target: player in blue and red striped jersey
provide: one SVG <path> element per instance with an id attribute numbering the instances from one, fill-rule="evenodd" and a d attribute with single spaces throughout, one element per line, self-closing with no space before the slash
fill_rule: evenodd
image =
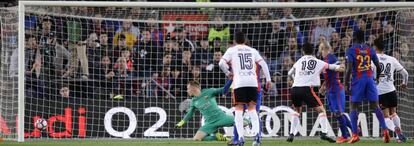
<path id="1" fill-rule="evenodd" d="M 390 141 L 390 138 L 381 109 L 379 106 L 378 92 L 376 86 L 377 82 L 378 83 L 381 72 L 380 68 L 376 68 L 376 74 L 375 76 L 371 68 L 371 61 L 376 65 L 374 66 L 379 66 L 379 60 L 374 49 L 367 45 L 363 44 L 364 40 L 364 31 L 358 31 L 354 33 L 354 43 L 351 47 L 346 50 L 346 62 L 347 62 L 344 85 L 345 83 L 345 90 L 347 94 L 351 93 L 350 97 L 352 108 L 350 114 L 352 129 L 352 137 L 348 143 L 354 143 L 359 141 L 357 120 L 358 122 L 358 112 L 357 110 L 364 99 L 367 99 L 370 103 L 370 107 L 374 110 L 377 117 L 383 130 L 384 138 L 384 142 L 387 143 Z M 350 82 L 351 73 L 352 75 L 351 92 L 349 92 Z"/>
<path id="2" fill-rule="evenodd" d="M 339 123 L 340 131 L 341 129 L 342 136 L 336 139 L 336 143 L 344 143 L 348 141 L 349 133 L 347 127 L 351 128 L 351 123 L 344 113 L 345 101 L 345 91 L 342 84 L 340 82 L 339 77 L 339 73 L 335 71 L 330 70 L 326 70 L 323 75 L 324 75 L 324 82 L 320 89 L 320 93 L 325 95 L 328 101 L 329 109 L 333 114 L 334 112 L 335 117 Z M 319 47 L 322 56 L 324 61 L 329 64 L 335 64 L 339 65 L 338 59 L 332 52 L 332 48 L 327 41 L 321 43 Z"/>

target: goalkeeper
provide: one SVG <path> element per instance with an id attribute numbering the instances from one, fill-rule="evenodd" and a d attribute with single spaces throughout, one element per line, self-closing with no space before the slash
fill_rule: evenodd
<path id="1" fill-rule="evenodd" d="M 187 113 L 181 121 L 177 125 L 176 123 L 176 128 L 181 128 L 188 120 L 192 118 L 195 110 L 198 109 L 202 115 L 205 119 L 205 123 L 202 127 L 198 129 L 193 139 L 196 141 L 215 141 L 213 140 L 222 141 L 229 141 L 229 139 L 225 137 L 220 133 L 217 132 L 215 135 L 213 135 L 219 128 L 224 127 L 229 127 L 234 125 L 234 117 L 231 115 L 225 114 L 218 106 L 216 101 L 214 97 L 223 93 L 226 93 L 231 84 L 231 80 L 229 80 L 224 87 L 220 88 L 213 88 L 205 89 L 201 90 L 199 82 L 193 81 L 189 81 L 187 85 L 187 91 L 188 95 L 192 97 L 191 103 Z"/>

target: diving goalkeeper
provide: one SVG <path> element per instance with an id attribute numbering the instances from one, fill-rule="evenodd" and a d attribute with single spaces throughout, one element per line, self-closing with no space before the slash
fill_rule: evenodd
<path id="1" fill-rule="evenodd" d="M 213 140 L 222 141 L 228 141 L 230 140 L 219 133 L 214 134 L 219 128 L 224 127 L 228 127 L 233 126 L 234 122 L 234 117 L 223 112 L 218 106 L 216 101 L 215 96 L 219 95 L 223 93 L 226 93 L 230 86 L 232 80 L 229 80 L 224 87 L 220 88 L 213 88 L 205 89 L 201 90 L 199 82 L 193 81 L 189 81 L 187 85 L 187 92 L 190 97 L 192 97 L 191 103 L 187 113 L 181 121 L 177 125 L 176 123 L 176 128 L 180 128 L 190 119 L 191 119 L 196 109 L 199 110 L 202 115 L 205 119 L 205 123 L 202 127 L 198 129 L 193 139 L 196 141 L 215 141 Z"/>

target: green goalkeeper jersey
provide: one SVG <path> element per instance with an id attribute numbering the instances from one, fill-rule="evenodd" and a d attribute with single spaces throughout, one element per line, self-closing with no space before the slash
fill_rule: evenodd
<path id="1" fill-rule="evenodd" d="M 199 110 L 200 112 L 207 122 L 219 118 L 224 114 L 225 114 L 218 106 L 215 98 L 214 97 L 222 93 L 223 89 L 224 88 L 211 88 L 207 89 L 203 89 L 198 97 L 193 97 L 188 111 L 183 120 L 187 121 L 193 116 L 195 109 Z"/>

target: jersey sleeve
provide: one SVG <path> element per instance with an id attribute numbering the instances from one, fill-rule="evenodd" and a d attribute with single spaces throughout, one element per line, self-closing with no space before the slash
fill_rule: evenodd
<path id="1" fill-rule="evenodd" d="M 339 64 L 337 57 L 333 55 L 330 55 L 328 59 L 328 63 L 331 64 Z"/>
<path id="2" fill-rule="evenodd" d="M 351 48 L 348 48 L 346 51 L 346 62 L 354 62 L 356 59 L 355 55 Z"/>
<path id="3" fill-rule="evenodd" d="M 183 120 L 187 122 L 190 118 L 191 119 L 195 111 L 195 105 L 194 107 L 193 101 L 192 101 L 187 113 L 185 115 L 183 119 Z"/>
<path id="4" fill-rule="evenodd" d="M 327 69 L 328 69 L 329 65 L 328 63 L 321 60 L 317 59 L 317 68 L 320 73 Z"/>
<path id="5" fill-rule="evenodd" d="M 221 59 L 225 60 L 227 63 L 231 61 L 231 49 L 227 49 L 227 50 L 224 55 L 223 55 Z"/>
<path id="6" fill-rule="evenodd" d="M 371 53 L 371 60 L 374 62 L 379 61 L 378 57 L 375 50 L 372 48 L 370 49 Z"/>
<path id="7" fill-rule="evenodd" d="M 208 90 L 209 94 L 213 95 L 209 97 L 213 97 L 219 95 L 223 92 L 223 87 L 221 88 L 211 88 Z"/>
<path id="8" fill-rule="evenodd" d="M 396 70 L 397 72 L 403 70 L 404 68 L 397 59 L 394 58 L 393 60 L 393 64 L 395 68 L 395 72 Z"/>
<path id="9" fill-rule="evenodd" d="M 257 50 L 256 49 L 254 54 L 255 56 L 255 62 L 257 63 L 263 60 L 262 56 L 261 56 Z"/>

